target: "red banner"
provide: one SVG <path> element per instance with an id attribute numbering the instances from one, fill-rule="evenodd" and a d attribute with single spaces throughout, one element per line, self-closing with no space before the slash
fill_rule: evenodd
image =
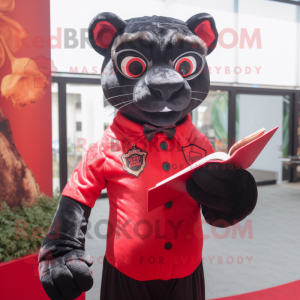
<path id="1" fill-rule="evenodd" d="M 51 134 L 51 65 L 50 48 L 47 44 L 50 39 L 50 5 L 49 0 L 0 0 L 0 134 L 0 200 L 5 201 L 12 206 L 32 201 L 42 193 L 52 197 L 52 157 Z"/>

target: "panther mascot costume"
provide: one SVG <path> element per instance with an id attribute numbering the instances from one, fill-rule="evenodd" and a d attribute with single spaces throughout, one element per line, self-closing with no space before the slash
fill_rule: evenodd
<path id="1" fill-rule="evenodd" d="M 190 112 L 202 103 L 209 92 L 210 80 L 206 58 L 216 47 L 218 34 L 214 20 L 208 13 L 196 14 L 185 22 L 172 18 L 158 16 L 135 18 L 124 21 L 113 13 L 100 13 L 91 22 L 89 28 L 89 39 L 92 46 L 104 59 L 101 75 L 101 82 L 106 100 L 117 110 L 113 123 L 106 130 L 101 140 L 89 147 L 64 190 L 50 230 L 43 242 L 39 257 L 40 280 L 49 298 L 53 300 L 75 299 L 93 286 L 93 279 L 89 268 L 92 264 L 92 259 L 85 251 L 85 235 L 91 210 L 103 189 L 107 189 L 110 208 L 107 235 L 107 246 L 104 260 L 100 300 L 183 300 L 205 300 L 205 290 L 202 260 L 203 236 L 200 208 L 206 221 L 213 226 L 220 227 L 232 226 L 243 219 L 253 211 L 257 200 L 257 189 L 255 181 L 251 174 L 245 170 L 228 165 L 224 168 L 218 168 L 218 164 L 211 163 L 209 168 L 196 170 L 186 184 L 186 194 L 152 211 L 147 213 L 147 191 L 161 181 L 175 174 L 198 159 L 214 152 L 213 147 L 205 136 L 193 125 Z"/>

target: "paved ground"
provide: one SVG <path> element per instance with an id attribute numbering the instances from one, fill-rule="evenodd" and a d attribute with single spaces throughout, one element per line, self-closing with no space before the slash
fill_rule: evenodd
<path id="1" fill-rule="evenodd" d="M 259 200 L 255 211 L 245 220 L 241 224 L 241 231 L 233 229 L 219 229 L 215 231 L 208 225 L 204 225 L 203 229 L 208 238 L 204 242 L 203 258 L 206 283 L 206 298 L 211 299 L 244 293 L 271 287 L 297 280 L 300 280 L 300 259 L 299 255 L 300 247 L 300 184 L 290 184 L 288 185 L 276 185 L 259 187 Z M 87 294 L 87 300 L 99 300 L 102 271 L 102 260 L 105 252 L 106 242 L 99 234 L 99 220 L 108 219 L 108 199 L 98 200 L 90 219 L 91 224 L 90 235 L 87 240 L 86 251 L 94 257 L 95 262 L 92 269 L 94 276 L 94 286 Z M 106 234 L 106 227 L 101 225 L 100 234 Z"/>

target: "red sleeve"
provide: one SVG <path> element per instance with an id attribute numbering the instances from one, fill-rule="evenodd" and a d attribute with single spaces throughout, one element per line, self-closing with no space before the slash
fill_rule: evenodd
<path id="1" fill-rule="evenodd" d="M 80 163 L 73 172 L 69 181 L 63 190 L 62 195 L 69 197 L 90 207 L 93 207 L 96 201 L 101 195 L 101 190 L 105 189 L 106 183 L 104 176 L 105 158 L 105 154 L 101 146 L 101 141 L 92 145 L 89 149 L 84 155 Z"/>

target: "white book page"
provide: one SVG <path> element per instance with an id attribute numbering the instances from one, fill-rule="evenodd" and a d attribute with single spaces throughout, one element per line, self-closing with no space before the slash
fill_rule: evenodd
<path id="1" fill-rule="evenodd" d="M 221 152 L 215 152 L 194 163 L 181 171 L 166 179 L 156 184 L 156 188 L 157 187 L 164 184 L 165 183 L 191 170 L 196 168 L 205 163 L 211 160 L 219 160 L 224 161 L 230 158 L 230 157 L 227 153 Z"/>

